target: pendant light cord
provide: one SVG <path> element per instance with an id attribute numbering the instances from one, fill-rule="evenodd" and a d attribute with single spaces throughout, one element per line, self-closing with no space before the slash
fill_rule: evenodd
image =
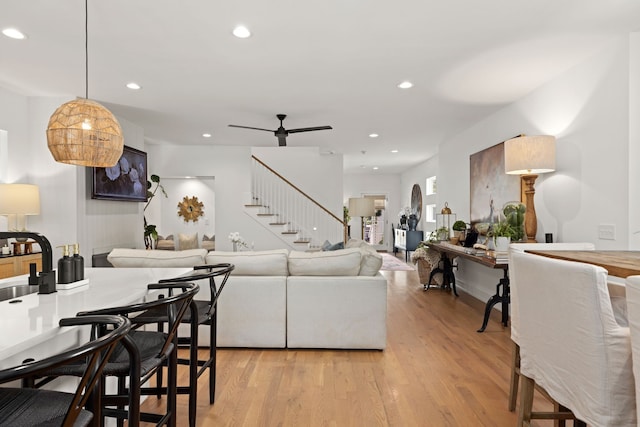
<path id="1" fill-rule="evenodd" d="M 89 66 L 88 61 L 89 63 L 88 56 L 88 0 L 85 0 L 85 99 L 88 99 L 88 92 Z"/>

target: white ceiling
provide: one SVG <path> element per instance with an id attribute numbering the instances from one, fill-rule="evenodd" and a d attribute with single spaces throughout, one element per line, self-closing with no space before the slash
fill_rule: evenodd
<path id="1" fill-rule="evenodd" d="M 236 0 L 232 1 L 194 0 L 89 0 L 89 97 L 103 103 L 116 114 L 144 127 L 146 141 L 153 143 L 277 146 L 276 137 L 266 132 L 232 128 L 228 124 L 277 129 L 276 113 L 288 114 L 284 128 L 331 125 L 334 129 L 289 135 L 288 146 L 320 146 L 322 151 L 344 153 L 345 172 L 372 172 L 372 166 L 379 166 L 377 173 L 397 173 L 434 155 L 439 143 L 520 97 L 602 48 L 616 36 L 640 29 L 640 0 L 447 0 Z M 0 85 L 27 95 L 85 96 L 84 0 L 0 0 L 0 28 L 15 27 L 26 33 L 27 39 L 19 42 L 0 35 Z M 230 33 L 236 24 L 244 24 L 254 33 L 249 39 L 238 39 Z M 416 86 L 404 91 L 395 85 L 409 79 Z M 124 87 L 130 80 L 141 84 L 142 90 L 132 91 Z M 213 134 L 208 140 L 200 136 L 206 132 Z M 376 140 L 367 136 L 374 132 L 380 135 Z"/>

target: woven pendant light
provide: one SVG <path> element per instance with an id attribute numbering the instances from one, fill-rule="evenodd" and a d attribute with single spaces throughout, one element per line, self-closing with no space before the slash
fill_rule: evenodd
<path id="1" fill-rule="evenodd" d="M 63 104 L 57 109 L 50 118 L 47 129 L 47 142 L 49 150 L 57 162 L 84 166 L 101 167 L 112 167 L 117 163 L 123 152 L 124 139 L 120 125 L 115 117 L 110 111 L 100 104 L 88 99 L 88 25 L 87 0 L 85 0 L 85 23 L 86 85 L 85 98 L 79 98 Z"/>

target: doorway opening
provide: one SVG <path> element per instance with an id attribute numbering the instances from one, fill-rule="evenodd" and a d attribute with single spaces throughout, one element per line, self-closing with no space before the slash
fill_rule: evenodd
<path id="1" fill-rule="evenodd" d="M 387 199 L 386 195 L 375 194 L 373 195 L 365 195 L 362 197 L 374 199 L 374 207 L 375 213 L 373 216 L 363 218 L 364 222 L 364 233 L 363 240 L 373 246 L 377 250 L 383 250 L 387 249 L 387 239 L 385 236 L 387 217 L 386 211 Z"/>

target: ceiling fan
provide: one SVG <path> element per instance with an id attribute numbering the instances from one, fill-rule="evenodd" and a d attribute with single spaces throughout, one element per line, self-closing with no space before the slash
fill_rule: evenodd
<path id="1" fill-rule="evenodd" d="M 333 128 L 330 126 L 325 126 L 311 127 L 292 129 L 285 129 L 282 123 L 286 116 L 285 114 L 277 114 L 276 116 L 280 121 L 280 125 L 278 129 L 274 130 L 267 129 L 254 127 L 235 125 L 230 124 L 229 127 L 243 128 L 248 129 L 261 130 L 271 132 L 278 138 L 278 146 L 286 146 L 286 137 L 291 133 L 295 133 L 312 131 L 321 130 L 329 130 Z"/>

